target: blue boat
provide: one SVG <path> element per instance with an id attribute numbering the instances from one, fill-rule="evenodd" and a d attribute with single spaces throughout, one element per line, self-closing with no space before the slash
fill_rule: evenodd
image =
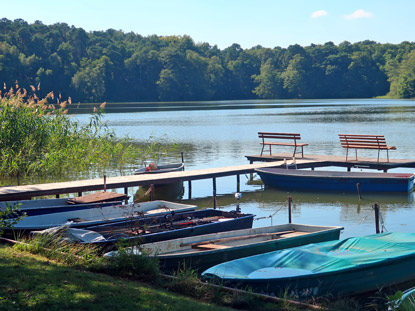
<path id="1" fill-rule="evenodd" d="M 415 279 L 415 233 L 385 233 L 357 238 L 350 238 L 338 241 L 323 242 L 239 259 L 220 264 L 210 268 L 201 274 L 206 278 L 218 280 L 221 284 L 234 287 L 251 288 L 255 291 L 275 295 L 286 293 L 289 297 L 302 298 L 307 298 L 331 295 L 343 295 L 362 294 Z"/>
<path id="2" fill-rule="evenodd" d="M 187 212 L 173 213 L 162 216 L 146 217 L 138 218 L 134 220 L 122 221 L 115 223 L 84 227 L 84 230 L 92 231 L 100 234 L 104 238 L 93 242 L 93 244 L 110 249 L 118 242 L 122 240 L 132 245 L 137 245 L 143 243 L 149 243 L 186 237 L 221 232 L 250 228 L 252 227 L 254 215 L 241 213 L 233 211 L 230 212 L 212 209 L 199 210 Z M 84 241 L 84 243 L 89 243 L 89 241 Z"/>
<path id="3" fill-rule="evenodd" d="M 360 172 L 321 171 L 303 170 L 267 168 L 256 169 L 256 171 L 266 186 L 289 190 L 316 191 L 328 191 L 355 192 L 359 191 L 363 193 L 386 192 L 403 192 L 407 193 L 413 190 L 414 184 L 414 174 L 398 173 L 382 173 Z"/>

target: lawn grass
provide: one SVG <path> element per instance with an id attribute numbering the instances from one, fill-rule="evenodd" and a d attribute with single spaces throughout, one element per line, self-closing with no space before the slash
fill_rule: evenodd
<path id="1" fill-rule="evenodd" d="M 41 256 L 35 255 L 20 251 L 8 246 L 0 245 L 0 310 L 142 310 L 148 311 L 155 310 L 178 310 L 182 311 L 189 310 L 233 310 L 233 309 L 196 301 L 184 296 L 151 287 L 138 282 L 80 270 L 51 261 Z"/>

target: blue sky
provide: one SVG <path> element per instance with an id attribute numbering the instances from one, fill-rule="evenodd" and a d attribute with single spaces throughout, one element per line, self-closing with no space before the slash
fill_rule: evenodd
<path id="1" fill-rule="evenodd" d="M 338 44 L 344 41 L 356 42 L 368 39 L 382 43 L 399 43 L 403 41 L 415 41 L 415 0 L 409 0 L 246 0 L 75 0 L 0 0 L 0 18 L 14 19 L 21 18 L 31 23 L 38 20 L 48 25 L 61 22 L 83 28 L 87 31 L 113 29 L 136 33 L 145 36 L 154 34 L 159 35 L 190 35 L 196 43 L 205 42 L 223 49 L 236 42 L 244 48 L 260 45 L 264 47 L 286 47 L 292 44 L 299 44 L 303 46 L 331 41 Z"/>

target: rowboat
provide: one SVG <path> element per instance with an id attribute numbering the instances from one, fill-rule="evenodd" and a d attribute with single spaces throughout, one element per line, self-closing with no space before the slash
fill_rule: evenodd
<path id="1" fill-rule="evenodd" d="M 171 172 L 182 171 L 184 170 L 184 163 L 180 163 L 164 165 L 160 165 L 154 166 L 154 163 L 149 163 L 150 164 L 142 168 L 134 170 L 134 175 L 149 174 L 155 174 Z M 153 167 L 152 169 L 152 164 L 153 164 L 154 169 Z"/>
<path id="2" fill-rule="evenodd" d="M 153 243 L 143 244 L 138 247 L 131 247 L 128 251 L 134 254 L 145 254 L 149 256 L 158 258 L 161 267 L 167 270 L 176 270 L 182 266 L 191 267 L 203 271 L 210 267 L 223 262 L 243 257 L 297 246 L 311 243 L 339 239 L 340 231 L 344 228 L 340 227 L 318 226 L 296 224 L 285 224 L 273 226 L 230 231 L 226 232 L 203 235 Z M 113 251 L 104 255 L 108 257 L 117 256 L 117 251 Z"/>
<path id="3" fill-rule="evenodd" d="M 394 232 L 346 239 L 339 241 L 332 241 L 306 245 L 285 250 L 281 250 L 234 260 L 211 267 L 202 274 L 204 278 L 218 280 L 224 285 L 240 287 L 249 287 L 256 291 L 276 295 L 286 292 L 290 297 L 307 298 L 329 295 L 345 295 L 360 294 L 369 292 L 415 279 L 415 233 L 398 233 Z"/>
<path id="4" fill-rule="evenodd" d="M 87 208 L 76 210 L 67 211 L 36 215 L 24 217 L 13 226 L 13 230 L 39 230 L 58 226 L 67 225 L 77 228 L 107 223 L 117 222 L 129 219 L 134 219 L 147 216 L 163 215 L 174 212 L 181 212 L 193 210 L 197 208 L 195 205 L 189 205 L 159 200 L 155 201 L 131 204 L 107 205 L 103 204 L 91 205 Z"/>
<path id="5" fill-rule="evenodd" d="M 31 200 L 6 201 L 0 202 L 0 211 L 4 211 L 8 207 L 17 208 L 17 214 L 20 215 L 24 213 L 25 215 L 30 216 L 61 212 L 66 212 L 105 206 L 118 205 L 122 204 L 122 200 L 128 199 L 128 195 L 111 192 L 98 192 L 74 198 L 41 199 Z"/>
<path id="6" fill-rule="evenodd" d="M 252 227 L 254 215 L 250 214 L 239 213 L 234 211 L 226 211 L 211 209 L 176 213 L 151 217 L 144 217 L 126 221 L 122 221 L 114 223 L 85 227 L 84 229 L 98 233 L 105 238 L 94 242 L 94 244 L 111 249 L 118 241 L 122 240 L 132 245 L 137 245 L 143 243 L 149 243 L 186 237 L 221 232 L 250 228 Z M 84 241 L 80 235 L 79 242 L 84 243 L 90 243 L 90 241 Z"/>
<path id="7" fill-rule="evenodd" d="M 176 182 L 167 184 L 155 184 L 153 190 L 153 199 L 162 199 L 173 200 L 180 199 L 184 192 L 183 181 Z M 152 162 L 142 168 L 138 169 L 134 171 L 134 175 L 149 174 L 156 174 L 173 172 L 184 171 L 184 163 L 180 163 L 164 165 L 156 165 Z M 137 191 L 134 197 L 135 202 L 139 201 L 143 201 L 150 200 L 150 196 L 148 193 L 149 186 L 141 186 Z"/>
<path id="8" fill-rule="evenodd" d="M 413 190 L 414 184 L 414 174 L 394 173 L 349 172 L 329 171 L 314 171 L 287 169 L 268 168 L 256 169 L 256 171 L 266 186 L 289 190 L 325 191 L 364 192 L 409 192 Z"/>

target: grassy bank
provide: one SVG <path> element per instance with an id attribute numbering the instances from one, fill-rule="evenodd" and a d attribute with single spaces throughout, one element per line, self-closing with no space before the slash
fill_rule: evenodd
<path id="1" fill-rule="evenodd" d="M 149 310 L 183 310 L 231 310 L 233 309 L 196 301 L 178 294 L 150 287 L 149 285 L 130 280 L 121 279 L 102 274 L 94 273 L 77 269 L 51 261 L 44 257 L 20 251 L 8 246 L 0 245 L 0 310 Z"/>

